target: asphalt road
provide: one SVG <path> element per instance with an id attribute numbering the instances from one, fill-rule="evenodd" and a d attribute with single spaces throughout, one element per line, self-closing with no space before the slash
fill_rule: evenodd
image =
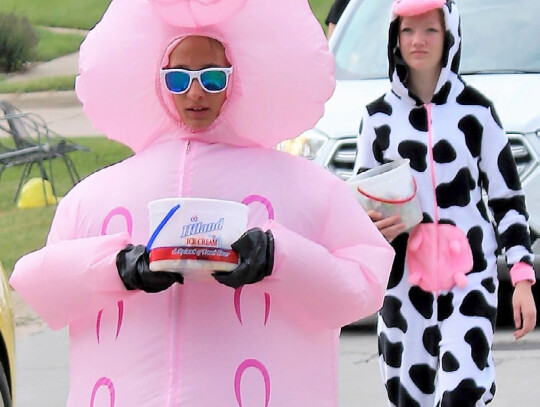
<path id="1" fill-rule="evenodd" d="M 66 329 L 54 332 L 42 327 L 31 332 L 18 330 L 17 347 L 17 394 L 16 407 L 63 407 L 67 399 L 69 378 L 68 363 L 68 334 Z M 537 329 L 526 338 L 518 342 L 514 341 L 511 330 L 502 330 L 496 333 L 494 351 L 498 377 L 497 394 L 491 407 L 526 406 L 538 406 L 540 402 L 540 330 Z M 339 390 L 341 407 L 386 407 L 384 389 L 380 380 L 376 350 L 376 338 L 372 329 L 365 330 L 346 330 L 342 332 L 340 346 Z"/>

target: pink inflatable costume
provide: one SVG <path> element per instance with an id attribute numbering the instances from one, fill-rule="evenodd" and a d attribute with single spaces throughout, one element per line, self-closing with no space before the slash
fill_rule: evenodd
<path id="1" fill-rule="evenodd" d="M 110 138 L 129 145 L 136 154 L 129 159 L 95 173 L 77 185 L 60 203 L 45 247 L 18 260 L 10 282 L 53 329 L 69 325 L 71 382 L 68 406 L 146 407 L 287 406 L 337 407 L 337 353 L 340 327 L 377 311 L 382 303 L 394 253 L 342 181 L 309 161 L 270 148 L 277 142 L 291 138 L 314 125 L 323 112 L 323 104 L 333 90 L 333 61 L 321 29 L 305 0 L 113 0 L 100 23 L 91 31 L 81 48 L 80 69 L 76 91 L 94 125 Z M 116 268 L 116 255 L 127 243 L 146 244 L 150 235 L 147 205 L 151 200 L 173 197 L 215 198 L 247 203 L 250 209 L 248 228 L 256 226 L 273 231 L 275 245 L 273 274 L 259 282 L 234 290 L 215 281 L 189 281 L 155 294 L 125 290 Z M 206 131 L 192 132 L 180 121 L 170 94 L 162 87 L 158 70 L 166 65 L 172 43 L 190 34 L 214 37 L 225 45 L 227 57 L 234 67 L 225 104 L 215 122 Z"/>

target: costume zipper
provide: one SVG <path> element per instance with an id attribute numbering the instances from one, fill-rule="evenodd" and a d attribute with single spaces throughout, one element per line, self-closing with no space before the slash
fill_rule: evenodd
<path id="1" fill-rule="evenodd" d="M 428 142 L 429 160 L 432 184 L 434 197 L 434 224 L 436 225 L 435 229 L 436 247 L 436 257 L 437 255 L 436 264 L 438 265 L 439 263 L 438 255 L 439 251 L 439 228 L 437 227 L 439 219 L 437 198 L 436 195 L 436 187 L 435 168 L 433 154 L 433 142 L 432 119 L 432 108 L 433 104 L 432 103 L 428 104 L 423 104 L 427 114 Z M 440 291 L 440 278 L 439 269 L 437 265 L 437 269 L 435 270 L 437 278 L 436 281 L 436 295 L 438 298 Z"/>
<path id="2" fill-rule="evenodd" d="M 180 354 L 179 349 L 180 336 L 178 320 L 179 318 L 179 304 L 181 300 L 181 296 L 178 285 L 174 284 L 170 290 L 170 295 L 169 299 L 171 302 L 169 306 L 171 310 L 170 320 L 171 338 L 169 354 L 169 371 L 170 383 L 168 388 L 167 401 L 166 407 L 173 407 L 178 397 L 177 391 L 177 387 L 179 371 L 182 369 L 177 359 Z M 178 197 L 183 197 L 187 195 L 188 169 L 188 157 L 190 150 L 192 141 L 188 140 L 183 155 L 181 182 L 179 185 Z"/>
<path id="3" fill-rule="evenodd" d="M 188 157 L 190 152 L 191 144 L 191 140 L 188 140 L 185 148 L 183 160 L 182 177 L 182 181 L 180 185 L 179 195 L 177 196 L 184 197 L 189 196 L 188 189 L 187 185 L 188 186 L 187 182 L 189 181 L 187 175 L 186 175 L 188 171 Z"/>

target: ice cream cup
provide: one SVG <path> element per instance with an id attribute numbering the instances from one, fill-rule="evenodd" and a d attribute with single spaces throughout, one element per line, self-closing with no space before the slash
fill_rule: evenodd
<path id="1" fill-rule="evenodd" d="M 380 213 L 384 218 L 399 214 L 407 229 L 412 228 L 422 220 L 423 215 L 417 195 L 416 196 L 417 185 L 410 168 L 408 159 L 400 159 L 368 170 L 350 178 L 347 183 L 354 193 L 358 201 L 366 211 L 374 210 Z"/>
<path id="2" fill-rule="evenodd" d="M 246 205 L 237 202 L 213 199 L 193 198 L 170 198 L 151 201 L 148 205 L 152 235 L 147 246 L 150 258 L 150 271 L 161 271 L 180 272 L 186 277 L 195 279 L 206 278 L 214 271 L 229 272 L 237 266 L 239 261 L 237 253 L 231 249 L 231 245 L 245 232 L 247 227 L 248 209 Z"/>

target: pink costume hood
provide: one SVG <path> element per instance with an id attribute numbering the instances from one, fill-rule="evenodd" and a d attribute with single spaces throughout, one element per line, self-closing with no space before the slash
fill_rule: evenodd
<path id="1" fill-rule="evenodd" d="M 322 36 L 321 27 L 313 17 L 307 1 L 276 0 L 272 1 L 252 0 L 217 1 L 189 0 L 114 0 L 101 21 L 91 32 L 81 46 L 80 74 L 76 82 L 76 92 L 84 106 L 84 110 L 95 126 L 110 138 L 126 144 L 137 152 L 159 140 L 179 137 L 210 142 L 222 142 L 238 146 L 257 146 L 270 147 L 285 139 L 293 138 L 314 125 L 323 112 L 323 104 L 333 91 L 333 59 Z M 218 118 L 210 128 L 202 132 L 193 133 L 180 122 L 171 97 L 161 84 L 159 70 L 167 61 L 166 49 L 177 39 L 190 35 L 203 35 L 215 38 L 225 45 L 227 57 L 235 68 L 227 99 Z"/>

